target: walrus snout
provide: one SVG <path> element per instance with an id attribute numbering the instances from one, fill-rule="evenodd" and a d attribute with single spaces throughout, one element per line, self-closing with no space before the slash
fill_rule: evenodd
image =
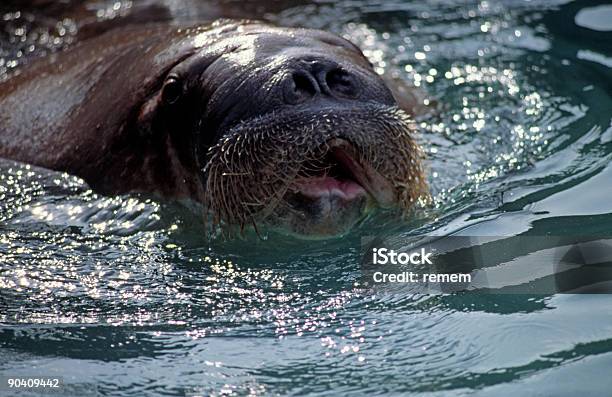
<path id="1" fill-rule="evenodd" d="M 206 179 L 207 204 L 218 221 L 241 226 L 251 223 L 263 223 L 285 232 L 310 238 L 342 235 L 367 216 L 375 208 L 393 208 L 407 212 L 426 190 L 419 158 L 420 152 L 413 138 L 415 125 L 406 114 L 394 107 L 357 101 L 351 105 L 341 106 L 337 104 L 326 108 L 291 107 L 281 112 L 273 112 L 244 121 L 226 131 L 219 143 L 210 148 L 203 171 Z"/>

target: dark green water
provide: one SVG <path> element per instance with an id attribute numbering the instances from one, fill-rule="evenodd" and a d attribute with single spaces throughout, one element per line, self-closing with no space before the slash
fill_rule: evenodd
<path id="1" fill-rule="evenodd" d="M 272 235 L 266 240 L 204 241 L 202 223 L 182 206 L 142 196 L 101 197 L 73 176 L 0 161 L 0 376 L 61 376 L 66 384 L 62 394 L 78 396 L 240 395 L 589 396 L 612 396 L 612 294 L 463 294 L 421 295 L 397 286 L 363 287 L 361 281 L 359 235 L 384 231 L 396 241 L 413 234 L 508 236 L 509 240 L 533 236 L 612 235 L 612 9 L 603 2 L 434 0 L 428 1 L 353 1 L 309 3 L 279 2 L 264 7 L 246 6 L 247 12 L 281 24 L 325 28 L 350 38 L 362 48 L 381 73 L 392 73 L 424 90 L 441 105 L 438 113 L 420 121 L 434 203 L 389 233 L 384 215 L 371 220 L 351 236 L 328 242 L 303 242 Z M 80 11 L 20 9 L 18 3 L 0 6 L 0 77 L 31 59 L 75 42 Z M 177 20 L 191 20 L 218 9 L 218 4 L 167 1 Z M 131 12 L 128 2 L 97 2 L 86 5 L 102 19 Z M 507 263 L 528 264 L 531 253 L 516 247 Z M 542 277 L 525 268 L 521 285 L 531 287 Z M 237 2 L 229 2 L 223 12 L 243 7 Z M 15 392 L 0 389 L 0 395 L 13 396 Z"/>

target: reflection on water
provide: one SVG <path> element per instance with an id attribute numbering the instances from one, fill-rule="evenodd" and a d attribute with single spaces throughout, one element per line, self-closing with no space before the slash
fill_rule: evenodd
<path id="1" fill-rule="evenodd" d="M 365 287 L 361 284 L 359 234 L 386 230 L 384 214 L 366 223 L 355 235 L 342 240 L 303 243 L 272 235 L 264 242 L 251 235 L 236 241 L 206 240 L 200 219 L 181 205 L 138 195 L 102 197 L 73 176 L 6 161 L 0 161 L 0 337 L 0 375 L 63 375 L 67 395 L 107 394 L 120 395 L 209 395 L 330 394 L 353 395 L 412 393 L 416 395 L 513 395 L 536 389 L 544 395 L 604 395 L 612 386 L 606 371 L 612 363 L 612 307 L 609 295 L 530 295 L 461 293 L 426 297 L 397 286 Z M 247 3 L 249 13 L 285 25 L 300 25 L 329 29 L 358 43 L 380 73 L 399 78 L 428 93 L 428 100 L 437 102 L 439 111 L 419 120 L 435 201 L 406 225 L 393 225 L 395 242 L 416 233 L 486 236 L 611 235 L 612 167 L 611 35 L 602 2 L 426 1 L 390 2 L 371 1 Z M 33 57 L 71 45 L 93 22 L 128 18 L 151 3 L 103 1 L 50 7 L 44 15 L 36 8 L 1 5 L 0 78 L 6 78 Z M 194 20 L 206 15 L 237 13 L 237 2 L 165 2 L 175 20 Z M 529 259 L 518 251 L 507 253 L 524 266 Z"/>

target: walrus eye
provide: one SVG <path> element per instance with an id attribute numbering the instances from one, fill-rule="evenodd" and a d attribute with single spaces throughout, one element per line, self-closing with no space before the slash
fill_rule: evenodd
<path id="1" fill-rule="evenodd" d="M 170 105 L 176 103 L 180 98 L 183 92 L 183 86 L 181 82 L 178 77 L 172 76 L 167 79 L 163 86 L 162 91 L 162 98 L 163 102 Z"/>

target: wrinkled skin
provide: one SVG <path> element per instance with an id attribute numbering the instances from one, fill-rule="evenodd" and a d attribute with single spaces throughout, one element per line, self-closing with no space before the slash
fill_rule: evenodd
<path id="1" fill-rule="evenodd" d="M 261 23 L 242 21 L 219 21 L 213 24 L 184 30 L 161 24 L 119 29 L 82 42 L 68 50 L 34 63 L 0 86 L 0 156 L 72 173 L 85 179 L 96 190 L 108 194 L 136 191 L 155 193 L 165 197 L 192 199 L 203 204 L 216 224 L 240 227 L 264 224 L 298 235 L 312 237 L 338 235 L 347 231 L 376 206 L 407 211 L 426 192 L 409 109 L 400 109 L 396 98 L 357 47 L 343 39 L 324 31 L 275 27 Z"/>

